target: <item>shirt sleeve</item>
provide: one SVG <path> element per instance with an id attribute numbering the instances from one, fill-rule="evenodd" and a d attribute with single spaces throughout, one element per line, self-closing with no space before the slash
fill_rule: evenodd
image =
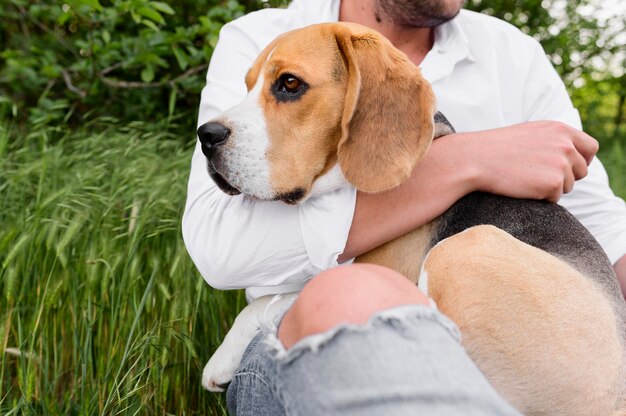
<path id="1" fill-rule="evenodd" d="M 197 141 L 192 158 L 186 206 L 182 222 L 183 237 L 189 254 L 203 277 L 213 287 L 221 289 L 252 288 L 253 297 L 268 293 L 277 293 L 296 290 L 313 275 L 320 271 L 337 265 L 337 257 L 344 249 L 354 210 L 356 191 L 348 187 L 307 201 L 301 205 L 292 206 L 279 202 L 256 201 L 241 195 L 229 197 L 217 187 L 207 173 L 206 160 Z M 244 79 L 246 73 L 261 49 L 250 36 L 231 22 L 223 27 L 208 70 L 206 87 L 202 91 L 198 124 L 203 124 L 243 99 L 246 94 Z"/>
<path id="2" fill-rule="evenodd" d="M 610 188 L 607 174 L 599 159 L 594 157 L 586 177 L 576 182 L 572 193 L 564 194 L 559 203 L 571 212 L 591 233 L 602 246 L 613 264 L 626 254 L 626 205 L 622 199 L 616 196 Z M 578 129 L 582 129 L 579 113 L 574 107 L 560 78 L 548 59 L 539 43 L 533 40 L 534 51 L 525 84 L 524 109 L 527 121 L 540 120 L 557 120 Z"/>

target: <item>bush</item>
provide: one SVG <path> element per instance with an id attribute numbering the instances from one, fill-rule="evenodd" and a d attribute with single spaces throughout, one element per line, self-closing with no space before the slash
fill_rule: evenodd
<path id="1" fill-rule="evenodd" d="M 185 0 L 176 2 L 175 8 L 165 2 L 145 0 L 115 0 L 105 3 L 98 0 L 69 0 L 65 2 L 31 2 L 24 0 L 12 0 L 0 9 L 0 44 L 5 45 L 0 55 L 3 62 L 0 68 L 0 106 L 7 114 L 31 125 L 52 124 L 64 121 L 73 124 L 81 122 L 85 116 L 109 115 L 124 120 L 157 120 L 172 117 L 177 109 L 186 116 L 195 114 L 200 91 L 204 84 L 204 75 L 222 25 L 259 6 L 256 2 L 205 0 Z M 189 124 L 195 124 L 195 117 L 190 117 Z"/>

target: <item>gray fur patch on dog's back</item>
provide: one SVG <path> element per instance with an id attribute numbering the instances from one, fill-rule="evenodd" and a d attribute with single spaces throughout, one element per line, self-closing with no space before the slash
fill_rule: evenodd
<path id="1" fill-rule="evenodd" d="M 434 128 L 435 126 L 433 138 L 435 139 L 446 135 L 455 133 L 455 130 L 451 124 L 445 116 L 441 112 L 437 111 L 434 116 Z"/>
<path id="2" fill-rule="evenodd" d="M 466 196 L 458 201 L 442 215 L 433 236 L 431 246 L 444 239 L 473 226 L 485 224 L 494 225 L 525 243 L 545 251 L 561 259 L 602 286 L 603 290 L 618 303 L 623 303 L 620 288 L 610 261 L 599 244 L 583 225 L 564 208 L 558 205 L 545 201 L 516 199 L 480 192 L 476 192 Z"/>

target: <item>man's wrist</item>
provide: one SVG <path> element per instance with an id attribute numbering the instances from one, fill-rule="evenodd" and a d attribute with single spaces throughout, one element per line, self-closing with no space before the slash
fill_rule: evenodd
<path id="1" fill-rule="evenodd" d="M 467 194 L 478 190 L 482 190 L 485 182 L 484 178 L 485 176 L 482 164 L 478 163 L 479 159 L 474 148 L 476 141 L 473 137 L 474 133 L 455 133 L 438 139 L 432 144 L 438 153 L 437 157 L 445 158 L 447 166 L 443 167 L 453 179 L 453 182 L 457 184 L 459 188 L 459 192 L 461 197 Z"/>

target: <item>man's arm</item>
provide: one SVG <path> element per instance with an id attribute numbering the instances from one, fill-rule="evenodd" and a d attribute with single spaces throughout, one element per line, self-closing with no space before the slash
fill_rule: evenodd
<path id="1" fill-rule="evenodd" d="M 598 148 L 597 142 L 585 133 L 558 122 L 530 122 L 509 127 L 478 132 L 454 134 L 437 139 L 414 170 L 410 179 L 395 189 L 377 194 L 358 193 L 354 217 L 344 252 L 340 257 L 340 262 L 359 255 L 428 222 L 440 215 L 459 199 L 470 192 L 479 190 L 517 198 L 546 199 L 556 202 L 563 193 L 571 190 L 575 181 L 586 175 L 588 165 Z"/>

